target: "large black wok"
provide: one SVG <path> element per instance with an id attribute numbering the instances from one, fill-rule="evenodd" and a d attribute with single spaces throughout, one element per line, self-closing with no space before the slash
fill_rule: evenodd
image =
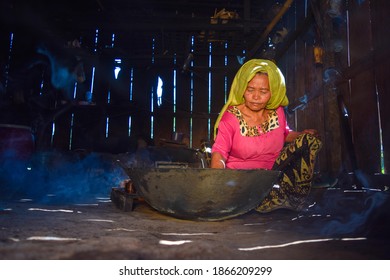
<path id="1" fill-rule="evenodd" d="M 203 220 L 210 221 L 221 220 L 233 217 L 243 214 L 257 207 L 269 192 L 279 176 L 279 171 L 263 170 L 262 169 L 252 170 L 214 169 L 209 168 L 151 167 L 133 167 L 124 169 L 132 181 L 136 189 L 149 205 L 162 213 L 179 218 L 194 220 Z"/>

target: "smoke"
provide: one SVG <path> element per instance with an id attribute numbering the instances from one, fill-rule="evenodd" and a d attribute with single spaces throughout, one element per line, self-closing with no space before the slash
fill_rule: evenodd
<path id="1" fill-rule="evenodd" d="M 37 49 L 37 53 L 46 56 L 49 62 L 50 66 L 50 81 L 52 86 L 56 89 L 61 91 L 63 95 L 62 97 L 68 100 L 72 99 L 74 88 L 76 82 L 83 83 L 86 79 L 84 71 L 83 62 L 74 55 L 72 55 L 70 51 L 65 48 L 56 46 L 57 48 L 50 49 L 47 44 L 41 44 Z"/>
<path id="2" fill-rule="evenodd" d="M 350 198 L 348 202 L 352 205 L 349 207 L 343 207 L 338 209 L 334 209 L 338 211 L 332 215 L 335 219 L 332 220 L 325 224 L 325 225 L 322 229 L 322 233 L 326 235 L 342 235 L 354 233 L 365 233 L 369 230 L 369 226 L 372 226 L 372 218 L 374 218 L 376 211 L 381 208 L 386 200 L 386 196 L 379 192 L 375 192 L 362 199 Z"/>
<path id="3" fill-rule="evenodd" d="M 83 155 L 75 153 L 44 152 L 35 154 L 27 160 L 23 160 L 3 155 L 0 160 L 1 164 L 0 171 L 0 196 L 2 200 L 9 199 L 7 200 L 30 199 L 43 203 L 53 204 L 62 203 L 88 203 L 95 202 L 98 197 L 109 197 L 112 186 L 113 187 L 119 186 L 122 181 L 129 178 L 123 169 L 115 163 L 112 155 L 92 153 L 87 155 Z"/>
<path id="4" fill-rule="evenodd" d="M 144 147 L 138 149 L 133 153 L 114 154 L 102 153 L 90 153 L 49 151 L 35 152 L 27 158 L 19 152 L 12 152 L 11 149 L 0 152 L 0 200 L 30 199 L 44 203 L 88 203 L 95 202 L 98 197 L 110 197 L 111 188 L 122 186 L 124 181 L 129 179 L 125 169 L 133 167 L 155 167 L 155 162 L 186 162 L 193 167 L 200 167 L 200 154 L 196 151 L 189 149 L 181 149 L 166 147 Z"/>
<path id="5" fill-rule="evenodd" d="M 321 199 L 321 202 L 316 204 L 314 208 L 309 210 L 306 217 L 315 217 L 311 226 L 312 231 L 319 232 L 322 236 L 335 237 L 365 235 L 381 235 L 389 233 L 389 223 L 390 219 L 389 214 L 383 216 L 383 213 L 388 213 L 390 198 L 387 192 L 375 190 L 339 190 L 327 190 Z M 382 233 L 377 233 L 379 229 Z"/>

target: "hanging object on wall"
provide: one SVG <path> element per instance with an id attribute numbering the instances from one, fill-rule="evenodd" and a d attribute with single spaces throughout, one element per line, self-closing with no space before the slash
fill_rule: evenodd
<path id="1" fill-rule="evenodd" d="M 228 11 L 224 8 L 219 11 L 215 10 L 215 12 L 213 16 L 211 17 L 210 22 L 212 24 L 218 24 L 219 22 L 223 24 L 225 24 L 229 22 L 229 20 L 234 19 L 239 19 L 239 15 L 236 12 L 232 11 Z"/>
<path id="2" fill-rule="evenodd" d="M 219 24 L 226 24 L 230 22 L 228 21 L 240 19 L 239 18 L 239 14 L 234 11 L 228 11 L 224 8 L 219 11 L 216 8 L 214 14 L 210 19 L 210 24 L 216 25 Z M 217 38 L 215 31 L 210 30 L 206 31 L 202 30 L 204 31 L 201 31 L 198 37 L 200 39 L 207 39 L 208 42 L 224 42 L 227 41 L 223 38 Z"/>
<path id="3" fill-rule="evenodd" d="M 323 49 L 321 46 L 315 45 L 313 49 L 314 55 L 314 61 L 316 65 L 322 65 L 323 63 L 324 50 Z"/>

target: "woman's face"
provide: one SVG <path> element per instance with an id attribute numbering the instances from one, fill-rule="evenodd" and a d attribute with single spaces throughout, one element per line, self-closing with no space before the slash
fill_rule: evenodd
<path id="1" fill-rule="evenodd" d="M 271 97 L 271 91 L 270 91 L 268 75 L 263 73 L 257 73 L 249 82 L 246 89 L 244 93 L 244 98 L 245 102 L 244 103 L 246 107 L 253 111 L 259 111 L 265 109 L 266 106 Z"/>

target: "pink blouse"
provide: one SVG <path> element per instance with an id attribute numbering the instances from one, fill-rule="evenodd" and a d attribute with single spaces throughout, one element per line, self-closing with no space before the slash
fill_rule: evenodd
<path id="1" fill-rule="evenodd" d="M 277 108 L 273 118 L 269 115 L 268 125 L 265 131 L 260 127 L 248 127 L 252 132 L 248 133 L 240 124 L 240 117 L 241 113 L 237 107 L 229 107 L 222 117 L 218 127 L 218 132 L 212 148 L 212 152 L 219 152 L 226 160 L 226 168 L 235 169 L 257 169 L 255 168 L 271 169 L 275 161 L 284 145 L 286 137 L 290 131 L 287 124 L 283 107 Z M 246 122 L 241 118 L 241 122 L 246 126 Z M 231 112 L 235 108 L 235 114 Z"/>

